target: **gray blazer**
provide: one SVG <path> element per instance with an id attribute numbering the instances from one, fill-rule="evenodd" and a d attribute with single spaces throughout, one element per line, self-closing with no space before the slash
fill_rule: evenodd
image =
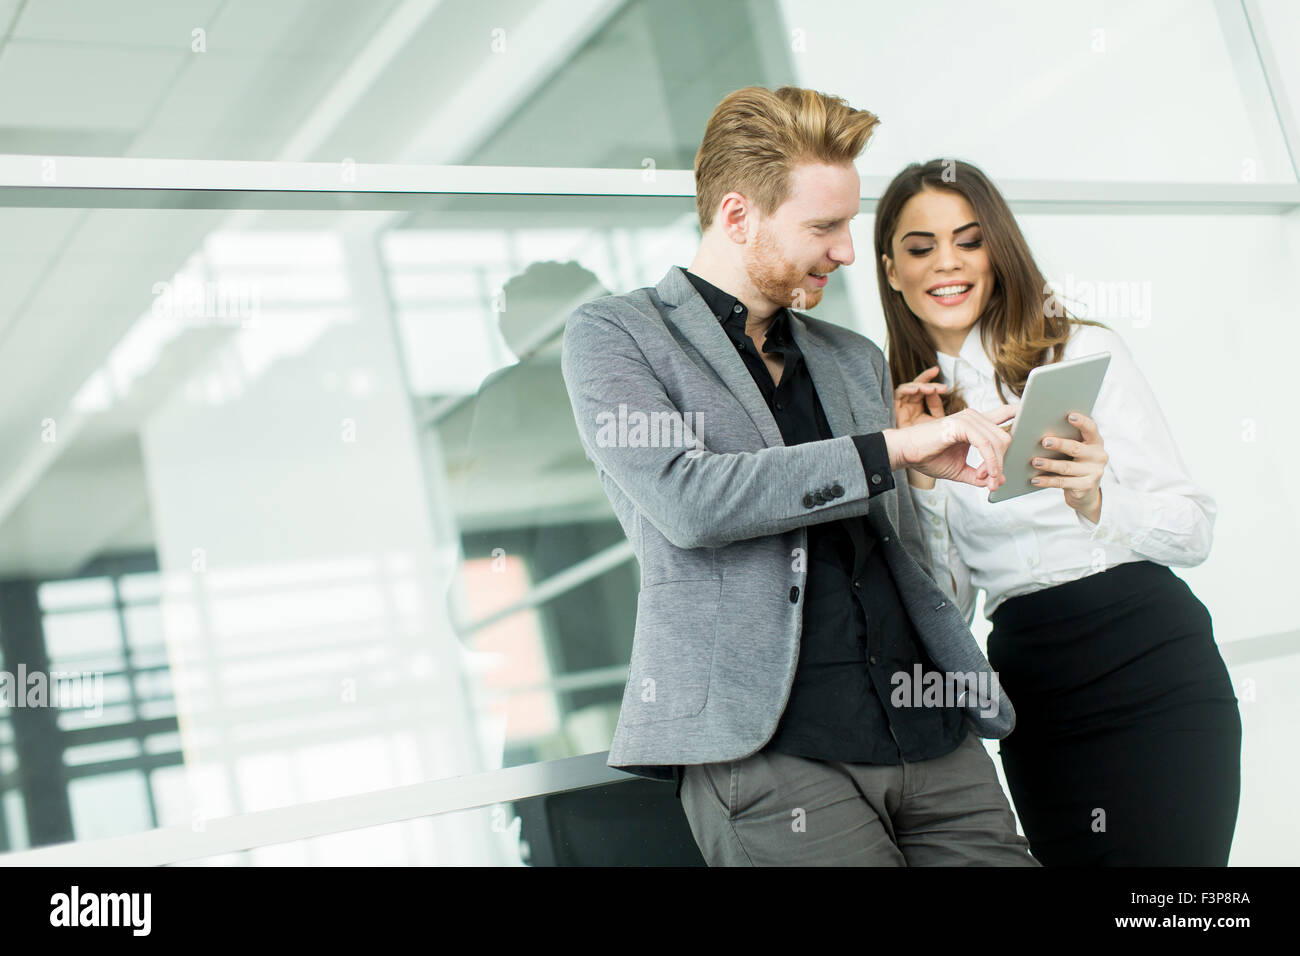
<path id="1" fill-rule="evenodd" d="M 907 611 L 931 658 L 940 670 L 980 681 L 985 694 L 956 698 L 979 737 L 1002 738 L 1014 728 L 1014 711 L 958 609 L 934 583 L 903 468 L 894 472 L 895 489 L 869 497 L 868 482 L 851 436 L 894 427 L 893 390 L 883 352 L 871 340 L 853 331 L 792 310 L 792 332 L 812 377 L 834 438 L 787 447 L 752 375 L 722 326 L 680 268 L 673 266 L 656 286 L 599 298 L 576 309 L 565 327 L 561 365 L 581 443 L 639 560 L 641 576 L 631 661 L 607 765 L 643 776 L 672 779 L 675 765 L 739 760 L 761 749 L 774 733 L 791 690 L 800 648 L 808 525 L 864 515 L 877 535 Z"/>

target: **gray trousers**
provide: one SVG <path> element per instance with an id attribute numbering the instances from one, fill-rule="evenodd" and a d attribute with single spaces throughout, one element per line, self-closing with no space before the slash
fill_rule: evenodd
<path id="1" fill-rule="evenodd" d="M 970 731 L 955 751 L 934 759 L 892 766 L 815 760 L 787 754 L 762 751 L 739 761 L 688 765 L 682 778 L 681 799 L 692 833 L 709 866 L 854 865 L 879 866 L 940 866 L 959 865 L 1038 866 L 1025 839 L 1017 834 L 1013 815 L 984 744 Z"/>

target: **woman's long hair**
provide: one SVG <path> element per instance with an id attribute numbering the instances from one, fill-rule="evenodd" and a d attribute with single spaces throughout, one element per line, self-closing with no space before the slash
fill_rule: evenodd
<path id="1" fill-rule="evenodd" d="M 1103 323 L 1072 317 L 1047 285 L 1003 196 L 979 168 L 959 160 L 934 159 L 924 164 L 911 163 L 894 178 L 877 204 L 874 233 L 878 282 L 888 334 L 888 359 L 894 388 L 911 381 L 924 370 L 937 364 L 937 351 L 920 319 L 910 310 L 901 293 L 890 288 L 881 256 L 893 255 L 891 244 L 905 203 L 924 189 L 947 190 L 963 196 L 969 203 L 980 226 L 993 278 L 993 287 L 980 321 L 981 341 L 994 366 L 997 395 L 1005 402 L 1004 385 L 1018 398 L 1022 393 L 1029 373 L 1035 367 L 1060 361 L 1074 324 L 1108 327 Z M 967 407 L 953 382 L 942 397 L 945 415 Z"/>

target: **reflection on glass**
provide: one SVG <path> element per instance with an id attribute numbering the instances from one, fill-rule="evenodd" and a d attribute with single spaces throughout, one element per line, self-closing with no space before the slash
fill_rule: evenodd
<path id="1" fill-rule="evenodd" d="M 654 282 L 664 261 L 681 260 L 697 236 L 691 199 L 446 197 L 414 214 L 262 213 L 227 217 L 194 210 L 95 212 L 96 231 L 130 238 L 98 244 L 81 265 L 105 276 L 101 326 L 121 331 L 91 343 L 30 402 L 62 408 L 52 455 L 35 442 L 13 457 L 41 464 L 22 523 L 0 521 L 0 550 L 21 573 L 0 592 L 0 654 L 5 662 L 95 676 L 96 699 L 1 714 L 0 789 L 4 818 L 0 848 L 18 849 L 161 827 L 201 828 L 206 820 L 607 749 L 627 672 L 638 571 L 576 433 L 559 369 L 562 328 L 574 305 L 610 290 Z M 33 310 L 47 336 L 85 321 L 53 298 Z M 472 856 L 497 839 L 486 835 L 464 849 Z M 135 225 L 134 234 L 111 229 L 114 218 Z M 85 520 L 49 522 L 60 509 Z"/>

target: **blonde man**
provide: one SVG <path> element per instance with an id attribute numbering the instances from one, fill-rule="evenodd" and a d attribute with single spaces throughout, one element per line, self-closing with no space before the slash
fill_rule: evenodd
<path id="1" fill-rule="evenodd" d="M 608 764 L 635 774 L 676 781 L 692 832 L 709 865 L 1034 865 L 979 737 L 1003 737 L 1014 726 L 1014 713 L 957 608 L 935 584 L 907 488 L 905 469 L 991 488 L 1000 486 L 1008 435 L 996 426 L 1015 410 L 971 411 L 903 430 L 894 427 L 892 382 L 880 347 L 860 334 L 808 315 L 839 268 L 855 261 L 848 223 L 859 211 L 860 182 L 854 164 L 879 120 L 836 97 L 805 89 L 748 87 L 726 96 L 711 116 L 694 165 L 702 242 L 688 270 L 674 265 L 656 286 L 591 301 L 574 312 L 565 330 L 561 365 L 582 444 L 640 561 L 641 587 L 629 676 Z M 973 445 L 988 464 L 974 470 L 965 462 Z"/>

